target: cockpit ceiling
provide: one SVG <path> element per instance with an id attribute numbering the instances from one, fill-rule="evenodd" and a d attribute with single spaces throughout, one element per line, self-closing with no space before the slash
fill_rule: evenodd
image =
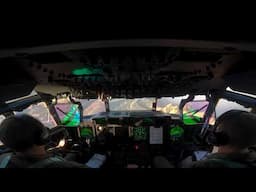
<path id="1" fill-rule="evenodd" d="M 255 68 L 248 68 L 247 53 L 235 49 L 222 47 L 217 44 L 214 44 L 208 48 L 202 43 L 199 45 L 183 42 L 182 46 L 158 46 L 147 44 L 147 46 L 133 46 L 130 44 L 123 47 L 121 45 L 117 46 L 96 46 L 98 43 L 92 44 L 95 48 L 89 48 L 85 46 L 74 44 L 59 46 L 52 46 L 47 49 L 43 47 L 32 48 L 17 52 L 0 52 L 0 64 L 4 64 L 8 66 L 12 66 L 13 70 L 19 70 L 19 74 L 29 77 L 37 83 L 36 90 L 40 92 L 52 94 L 54 95 L 60 92 L 72 91 L 75 96 L 83 98 L 94 98 L 104 94 L 114 97 L 126 97 L 131 98 L 135 97 L 164 96 L 176 96 L 191 93 L 204 93 L 211 89 L 223 89 L 233 83 L 223 77 L 227 75 L 231 76 L 240 68 L 249 71 L 255 70 Z M 21 68 L 15 68 L 18 64 Z M 250 54 L 250 58 L 253 58 Z"/>

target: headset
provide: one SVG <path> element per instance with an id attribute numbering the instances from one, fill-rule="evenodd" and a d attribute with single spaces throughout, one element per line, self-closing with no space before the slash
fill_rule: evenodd
<path id="1" fill-rule="evenodd" d="M 49 141 L 50 135 L 49 128 L 45 127 L 41 122 L 35 122 L 39 125 L 36 127 L 38 127 L 42 130 L 39 130 L 40 133 L 39 134 L 35 134 L 35 144 L 38 145 L 44 145 L 48 143 Z M 25 114 L 17 114 L 19 115 L 15 115 L 14 118 L 15 118 L 22 122 L 24 126 L 32 126 L 28 123 L 32 121 L 31 117 Z"/>
<path id="2" fill-rule="evenodd" d="M 232 117 L 235 121 L 235 123 L 239 124 L 239 119 L 238 117 L 243 113 L 248 113 L 247 111 L 235 110 L 230 110 L 230 111 L 223 113 L 216 121 L 213 128 L 213 131 L 212 131 L 207 135 L 206 140 L 207 143 L 214 146 L 221 146 L 226 145 L 228 144 L 230 139 L 226 132 L 221 131 L 218 131 L 217 128 L 220 124 L 221 123 L 226 120 Z"/>

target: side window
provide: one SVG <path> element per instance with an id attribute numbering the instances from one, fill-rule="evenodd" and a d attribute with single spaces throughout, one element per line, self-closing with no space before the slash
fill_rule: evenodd
<path id="1" fill-rule="evenodd" d="M 209 104 L 209 102 L 204 100 L 200 100 L 198 101 L 194 100 L 194 101 L 187 102 L 183 108 L 183 116 L 182 114 L 184 124 L 188 125 L 192 125 L 201 124 L 204 122 L 203 119 L 205 115 L 207 108 Z"/>
<path id="2" fill-rule="evenodd" d="M 187 125 L 192 125 L 203 124 L 204 122 L 204 117 L 206 112 L 209 105 L 209 103 L 206 99 L 206 96 L 204 95 L 196 95 L 193 101 L 187 102 L 183 108 L 183 113 L 182 115 L 183 119 L 182 119 L 184 124 Z M 209 124 L 214 124 L 216 118 L 215 113 L 213 113 L 209 120 Z"/>
<path id="3" fill-rule="evenodd" d="M 217 118 L 224 113 L 230 110 L 236 109 L 238 110 L 242 110 L 250 112 L 251 110 L 251 108 L 246 108 L 243 106 L 235 102 L 226 100 L 227 99 L 220 99 L 217 104 L 215 109 L 216 113 L 216 116 Z"/>

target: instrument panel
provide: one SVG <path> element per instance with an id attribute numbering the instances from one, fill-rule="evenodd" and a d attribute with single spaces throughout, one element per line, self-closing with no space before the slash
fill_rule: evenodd
<path id="1" fill-rule="evenodd" d="M 104 135 L 111 135 L 116 140 L 122 142 L 122 143 L 126 141 L 133 142 L 144 142 L 148 144 L 155 145 L 159 145 L 167 143 L 174 142 L 178 141 L 183 138 L 184 134 L 183 124 L 180 120 L 160 119 L 140 119 L 134 120 L 134 118 L 132 123 L 112 124 L 116 121 L 112 119 L 109 122 L 113 123 L 109 125 L 107 120 L 99 120 L 94 122 L 93 126 L 79 126 L 78 129 L 79 137 L 89 139 L 102 137 Z"/>
<path id="2" fill-rule="evenodd" d="M 172 145 L 184 143 L 189 143 L 193 142 L 194 136 L 200 130 L 196 127 L 189 127 L 183 124 L 182 120 L 176 119 L 153 119 L 149 120 L 141 119 L 132 120 L 133 123 L 130 123 L 126 118 L 125 123 L 113 124 L 109 124 L 107 120 L 94 121 L 93 123 L 83 123 L 77 127 L 67 127 L 69 134 L 71 140 L 78 142 L 86 140 L 91 143 L 101 143 L 103 144 L 107 142 L 114 144 L 112 145 L 123 144 L 129 144 L 144 143 L 151 146 L 156 145 Z"/>
<path id="3" fill-rule="evenodd" d="M 67 127 L 74 142 L 80 145 L 79 150 L 88 151 L 83 149 L 86 147 L 90 153 L 111 154 L 109 158 L 110 167 L 124 167 L 130 164 L 134 164 L 142 166 L 150 166 L 153 157 L 160 155 L 168 157 L 178 162 L 183 153 L 184 147 L 191 142 L 187 140 L 186 134 L 190 136 L 190 132 L 180 119 L 154 118 L 141 118 L 129 120 L 125 119 L 124 123 L 120 122 L 117 124 L 116 120 L 109 121 L 106 119 L 87 123 L 83 123 L 77 127 Z"/>

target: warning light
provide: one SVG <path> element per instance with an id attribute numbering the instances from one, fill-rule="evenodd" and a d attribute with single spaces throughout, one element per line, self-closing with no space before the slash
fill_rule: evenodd
<path id="1" fill-rule="evenodd" d="M 138 150 L 139 148 L 139 146 L 137 145 L 135 145 L 135 150 Z"/>

